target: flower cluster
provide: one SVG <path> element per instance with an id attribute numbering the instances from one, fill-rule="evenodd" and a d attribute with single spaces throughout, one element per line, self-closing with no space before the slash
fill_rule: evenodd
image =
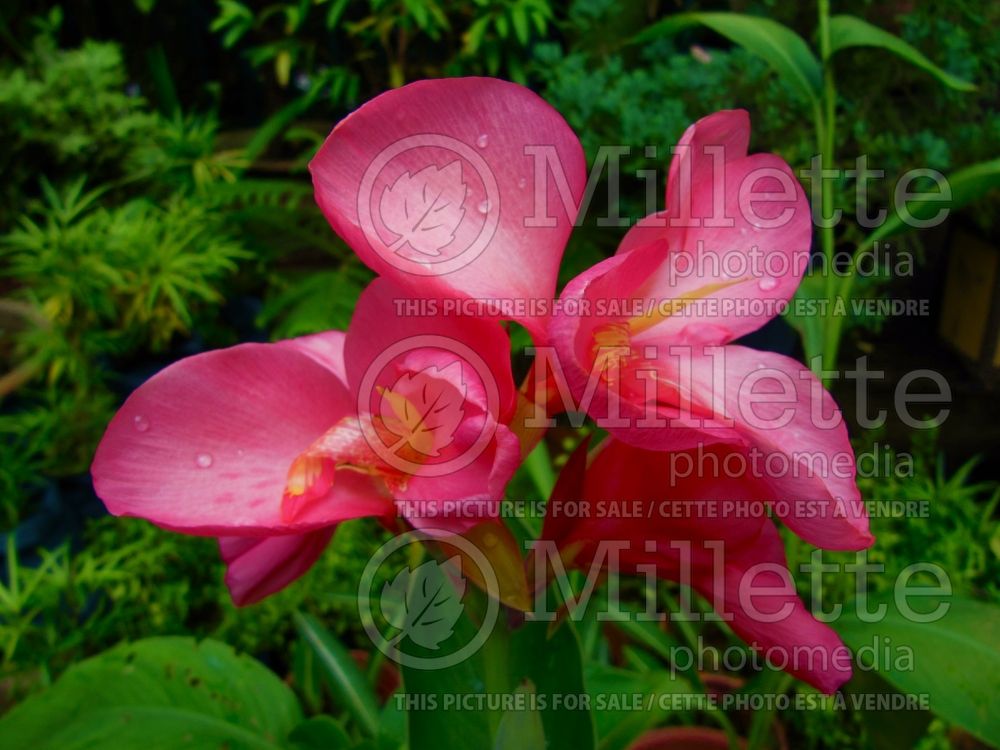
<path id="1" fill-rule="evenodd" d="M 733 506 L 772 505 L 783 524 L 811 544 L 837 550 L 860 550 L 873 542 L 853 473 L 814 471 L 807 458 L 852 454 L 838 409 L 812 372 L 793 359 L 733 343 L 763 325 L 795 292 L 805 268 L 812 231 L 808 203 L 787 164 L 772 154 L 747 155 L 750 129 L 745 111 L 721 111 L 692 124 L 676 147 L 668 178 L 665 210 L 643 219 L 625 235 L 616 253 L 570 281 L 556 300 L 558 268 L 587 185 L 586 163 L 579 141 L 558 113 L 526 88 L 491 78 L 421 81 L 381 95 L 338 123 L 311 164 L 317 202 L 336 232 L 378 276 L 361 295 L 349 328 L 271 344 L 244 344 L 183 359 L 150 378 L 120 409 L 99 446 L 92 469 L 96 490 L 112 513 L 140 517 L 180 532 L 218 537 L 232 597 L 239 604 L 250 604 L 288 585 L 314 564 L 340 521 L 375 516 L 391 529 L 421 528 L 437 533 L 506 539 L 491 560 L 506 570 L 525 567 L 498 513 L 507 483 L 558 412 L 585 411 L 609 436 L 588 453 L 585 445 L 569 460 L 549 501 L 542 537 L 558 547 L 563 564 L 588 570 L 609 538 L 634 542 L 619 558 L 626 572 L 654 568 L 658 576 L 691 584 L 727 618 L 736 633 L 759 648 L 798 646 L 833 651 L 841 642 L 829 627 L 816 621 L 796 596 L 777 528 L 767 513 L 732 512 Z M 495 312 L 527 328 L 537 349 L 534 367 L 520 389 L 513 380 L 508 329 Z M 825 691 L 834 691 L 850 674 L 849 666 L 832 663 L 788 670 Z M 500 587 L 503 603 L 527 608 L 527 575 Z M 591 515 L 570 508 L 606 502 L 636 505 L 645 512 Z M 670 500 L 700 500 L 712 513 L 662 514 L 656 510 Z M 746 471 L 748 455 L 782 458 L 783 472 Z M 677 477 L 669 470 L 685 452 L 690 469 Z M 449 309 L 477 314 L 406 314 Z"/>

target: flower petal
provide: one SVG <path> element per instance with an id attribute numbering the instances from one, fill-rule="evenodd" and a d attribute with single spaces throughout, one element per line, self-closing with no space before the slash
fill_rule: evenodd
<path id="1" fill-rule="evenodd" d="M 371 269 L 408 286 L 424 297 L 490 299 L 512 302 L 553 299 L 559 264 L 586 181 L 586 167 L 581 144 L 558 112 L 525 87 L 491 78 L 459 78 L 419 81 L 385 93 L 367 103 L 338 124 L 311 163 L 317 201 L 333 228 Z M 544 325 L 538 312 L 521 310 L 497 316 L 521 321 L 536 337 L 544 334 Z M 536 176 L 532 148 L 545 150 L 557 165 Z"/>
<path id="2" fill-rule="evenodd" d="M 332 371 L 290 345 L 245 344 L 186 358 L 160 371 L 132 394 L 112 420 L 96 452 L 91 471 L 96 491 L 113 514 L 142 517 L 169 529 L 204 535 L 256 535 L 316 529 L 347 518 L 384 513 L 389 501 L 368 491 L 351 477 L 335 483 L 331 496 L 291 526 L 281 520 L 281 500 L 289 468 L 295 458 L 337 421 L 352 412 L 353 404 L 344 385 Z"/>
<path id="3" fill-rule="evenodd" d="M 334 527 L 330 526 L 313 532 L 262 537 L 219 537 L 220 554 L 227 565 L 225 581 L 234 602 L 238 607 L 253 604 L 284 588 L 307 572 L 320 556 L 333 536 Z"/>
<path id="4" fill-rule="evenodd" d="M 275 342 L 276 346 L 289 348 L 302 352 L 331 371 L 343 383 L 347 382 L 346 371 L 343 354 L 346 335 L 343 331 L 333 330 Z"/>
<path id="5" fill-rule="evenodd" d="M 724 347 L 674 347 L 653 361 L 645 361 L 643 367 L 656 368 L 659 387 L 656 412 L 667 421 L 667 428 L 609 428 L 614 435 L 637 446 L 658 449 L 673 449 L 680 441 L 692 444 L 728 443 L 741 445 L 747 456 L 747 462 L 766 489 L 766 498 L 774 502 L 780 518 L 804 540 L 828 549 L 857 550 L 870 546 L 875 538 L 870 534 L 867 513 L 855 481 L 856 466 L 845 423 L 836 403 L 812 372 L 796 360 L 780 355 L 732 345 Z"/>
<path id="6" fill-rule="evenodd" d="M 432 315 L 409 315 L 397 311 L 413 298 L 413 292 L 386 278 L 378 278 L 373 281 L 360 296 L 351 321 L 344 351 L 348 383 L 352 393 L 378 386 L 391 387 L 393 383 L 392 366 L 404 360 L 430 367 L 432 355 L 439 357 L 441 370 L 459 360 L 469 400 L 476 401 L 480 394 L 490 391 L 494 394 L 491 415 L 496 421 L 506 421 L 514 410 L 516 393 L 511 372 L 509 339 L 502 325 L 495 321 L 466 316 Z M 383 373 L 390 379 L 383 382 L 379 373 Z"/>
<path id="7" fill-rule="evenodd" d="M 669 172 L 666 210 L 645 217 L 627 233 L 616 254 L 627 254 L 642 248 L 656 248 L 660 263 L 644 279 L 623 275 L 627 267 L 609 268 L 608 284 L 622 296 L 641 298 L 654 311 L 660 303 L 673 302 L 665 314 L 652 315 L 644 322 L 647 342 L 724 344 L 755 330 L 779 313 L 781 304 L 792 298 L 808 263 L 812 229 L 808 200 L 792 171 L 782 159 L 772 154 L 746 155 L 749 132 L 748 115 L 742 110 L 718 112 L 694 123 L 680 140 Z"/>
<path id="8" fill-rule="evenodd" d="M 711 450 L 721 461 L 704 465 L 694 475 L 675 471 L 678 465 L 689 466 L 688 461 L 676 461 L 677 454 L 643 450 L 610 438 L 595 451 L 586 472 L 581 498 L 590 513 L 567 513 L 573 519 L 558 523 L 560 549 L 575 555 L 574 564 L 585 571 L 600 554 L 601 542 L 626 542 L 617 557 L 623 572 L 642 573 L 652 564 L 660 578 L 692 584 L 730 623 L 736 633 L 782 668 L 826 692 L 832 692 L 850 676 L 850 653 L 831 629 L 813 618 L 797 595 L 787 567 L 780 536 L 765 512 L 747 512 L 760 493 L 760 481 L 752 476 L 730 476 L 720 469 L 734 448 L 714 445 Z M 557 528 L 546 519 L 545 531 Z M 549 508 L 549 512 L 564 512 L 566 508 Z M 561 503 L 572 502 L 569 498 L 559 497 Z M 689 461 L 694 461 L 694 451 L 689 451 Z M 572 491 L 571 481 L 562 489 Z"/>

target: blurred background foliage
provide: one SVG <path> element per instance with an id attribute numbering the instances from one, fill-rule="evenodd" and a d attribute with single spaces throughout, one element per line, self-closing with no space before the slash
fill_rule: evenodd
<path id="1" fill-rule="evenodd" d="M 383 536 L 373 523 L 346 524 L 329 553 L 299 584 L 247 611 L 230 605 L 214 542 L 175 535 L 140 522 L 102 517 L 85 473 L 104 427 L 123 397 L 162 365 L 207 348 L 344 327 L 370 274 L 332 233 L 315 205 L 304 165 L 337 119 L 373 95 L 419 78 L 448 75 L 495 75 L 531 85 L 560 111 L 579 135 L 592 164 L 601 145 L 630 145 L 622 161 L 622 215 L 644 214 L 643 169 L 664 168 L 672 146 L 690 122 L 717 109 L 744 107 L 752 113 L 753 149 L 778 152 L 796 168 L 805 167 L 816 146 L 806 102 L 758 58 L 703 29 L 636 45 L 632 38 L 658 17 L 681 10 L 729 10 L 771 17 L 809 38 L 816 23 L 813 5 L 766 0 L 618 2 L 614 0 L 299 0 L 286 2 L 170 0 L 24 2 L 7 0 L 0 9 L 0 332 L 0 531 L 9 532 L 0 546 L 0 710 L 45 685 L 70 664 L 128 638 L 184 633 L 219 638 L 287 673 L 298 642 L 291 612 L 310 611 L 351 643 L 360 643 L 352 590 L 365 560 Z M 837 153 L 871 155 L 871 165 L 891 176 L 917 166 L 947 171 L 1000 154 L 1000 6 L 987 0 L 845 0 L 835 5 L 896 33 L 951 73 L 979 84 L 974 94 L 944 90 L 933 79 L 862 48 L 838 59 L 839 103 L 843 114 Z M 956 591 L 1000 602 L 1000 529 L 995 518 L 999 486 L 966 456 L 946 458 L 926 435 L 904 436 L 894 446 L 917 457 L 912 477 L 863 480 L 866 498 L 929 500 L 932 518 L 874 518 L 875 557 L 896 570 L 915 560 L 932 559 L 948 569 Z M 794 747 L 853 747 L 866 728 L 811 711 L 788 719 Z M 614 251 L 622 231 L 589 221 L 570 241 L 562 280 Z M 977 203 L 962 219 L 995 241 L 1000 203 L 995 195 Z M 527 468 L 512 486 L 511 496 L 526 498 L 538 492 Z M 948 728 L 933 724 L 922 746 L 949 747 Z M 853 320 L 862 349 L 883 321 Z M 853 185 L 838 182 L 835 205 L 853 213 Z M 872 184 L 872 206 L 891 201 L 891 180 Z M 549 441 L 556 467 L 570 446 Z M 837 241 L 857 242 L 856 227 L 846 224 Z M 917 236 L 906 236 L 898 247 L 923 251 Z M 851 597 L 833 586 L 830 602 Z M 884 436 L 864 435 L 859 450 Z M 880 276 L 879 285 L 907 283 Z"/>

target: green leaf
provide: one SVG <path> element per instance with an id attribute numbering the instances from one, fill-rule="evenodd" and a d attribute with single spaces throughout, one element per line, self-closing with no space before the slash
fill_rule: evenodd
<path id="1" fill-rule="evenodd" d="M 405 606 L 393 609 L 388 619 L 390 624 L 399 631 L 398 639 L 407 638 L 426 649 L 437 650 L 442 642 L 453 634 L 455 624 L 465 608 L 462 602 L 465 585 L 464 579 L 451 583 L 442 569 L 445 564 L 458 570 L 460 563 L 457 556 L 441 563 L 433 559 L 423 563 L 415 569 L 403 568 L 392 581 L 383 584 L 382 601 L 405 601 Z M 383 605 L 383 611 L 389 610 Z"/>
<path id="2" fill-rule="evenodd" d="M 860 649 L 877 652 L 877 672 L 903 693 L 928 695 L 931 710 L 942 718 L 963 728 L 991 744 L 1000 744 L 1000 715 L 993 704 L 1000 691 L 1000 610 L 994 605 L 953 597 L 941 600 L 923 595 L 918 612 L 931 613 L 942 602 L 949 605 L 948 611 L 936 622 L 918 622 L 906 618 L 890 600 L 885 617 L 874 623 L 861 622 L 855 614 L 847 614 L 834 624 L 839 634 L 857 655 Z M 902 658 L 906 648 L 912 650 L 912 660 Z M 886 649 L 893 658 L 884 659 Z"/>
<path id="3" fill-rule="evenodd" d="M 663 697 L 678 693 L 690 692 L 690 685 L 682 679 L 671 676 L 668 672 L 632 672 L 597 664 L 589 664 L 586 670 L 586 687 L 595 710 L 600 750 L 624 750 L 637 738 L 653 727 L 663 722 L 670 713 Z M 631 701 L 636 694 L 641 696 L 643 710 L 634 710 L 635 706 L 615 702 L 623 699 Z"/>
<path id="4" fill-rule="evenodd" d="M 786 309 L 784 314 L 785 320 L 801 335 L 806 362 L 811 363 L 814 359 L 822 354 L 824 339 L 824 323 L 826 319 L 822 313 L 823 308 L 821 302 L 826 299 L 825 278 L 820 274 L 809 273 L 804 276 L 791 303 Z"/>
<path id="5" fill-rule="evenodd" d="M 1000 187 L 1000 158 L 990 161 L 978 163 L 961 169 L 946 178 L 951 192 L 950 200 L 938 200 L 935 193 L 931 192 L 932 199 L 916 198 L 906 202 L 906 209 L 914 218 L 925 221 L 933 218 L 943 209 L 955 210 L 982 197 L 990 190 Z M 870 249 L 874 241 L 884 239 L 911 228 L 899 213 L 893 209 L 885 222 L 874 231 L 861 246 Z"/>
<path id="6" fill-rule="evenodd" d="M 976 86 L 947 72 L 935 64 L 918 50 L 900 38 L 855 16 L 847 15 L 838 15 L 831 18 L 829 28 L 831 54 L 843 49 L 853 47 L 877 47 L 888 51 L 937 78 L 940 82 L 953 89 L 966 92 L 975 90 Z"/>
<path id="7" fill-rule="evenodd" d="M 49 748 L 64 750 L 111 747 L 121 750 L 170 750 L 177 747 L 215 749 L 222 746 L 271 750 L 284 746 L 286 736 L 303 718 L 294 694 L 278 677 L 252 658 L 237 654 L 227 645 L 209 640 L 199 643 L 190 638 L 164 637 L 125 643 L 71 667 L 49 690 L 34 696 L 0 719 L 0 733 L 6 746 L 45 750 Z"/>
<path id="8" fill-rule="evenodd" d="M 306 720 L 295 728 L 289 736 L 289 740 L 296 750 L 336 750 L 353 747 L 350 739 L 338 722 L 329 716 L 319 715 Z"/>
<path id="9" fill-rule="evenodd" d="M 315 618 L 307 614 L 295 613 L 295 623 L 299 634 L 315 652 L 327 676 L 327 682 L 339 703 L 349 712 L 368 735 L 375 736 L 378 731 L 378 708 L 376 698 L 371 688 L 349 653 Z"/>
<path id="10" fill-rule="evenodd" d="M 539 494 L 541 500 L 545 500 L 549 497 L 555 484 L 556 478 L 551 459 L 546 443 L 542 439 L 525 459 L 524 464 L 527 472 Z"/>
<path id="11" fill-rule="evenodd" d="M 405 664 L 400 667 L 404 686 L 404 694 L 408 701 L 417 701 L 415 705 L 405 705 L 410 748 L 434 748 L 438 750 L 460 750 L 466 748 L 488 748 L 492 746 L 489 713 L 485 711 L 462 707 L 445 707 L 445 701 L 451 696 L 482 693 L 484 689 L 482 656 L 482 652 L 442 668 L 430 670 L 418 669 Z M 453 653 L 475 636 L 476 628 L 466 615 L 456 622 L 455 632 L 442 646 L 443 653 Z"/>
<path id="12" fill-rule="evenodd" d="M 915 747 L 926 732 L 931 719 L 930 712 L 918 709 L 904 709 L 889 711 L 865 709 L 863 696 L 875 694 L 894 694 L 898 693 L 882 677 L 873 672 L 856 669 L 850 681 L 842 687 L 842 692 L 852 701 L 857 700 L 860 706 L 858 713 L 865 728 L 868 740 L 873 750 L 896 750 L 901 747 L 908 748 Z"/>
<path id="13" fill-rule="evenodd" d="M 545 745 L 524 745 L 521 747 L 544 747 L 548 750 L 590 750 L 595 747 L 595 729 L 591 712 L 580 706 L 569 706 L 565 700 L 566 696 L 580 696 L 585 694 L 585 688 L 580 644 L 571 622 L 565 621 L 552 633 L 548 622 L 525 623 L 511 635 L 511 684 L 531 683 L 538 695 L 545 698 L 545 705 L 539 712 L 544 731 Z"/>
<path id="14" fill-rule="evenodd" d="M 639 34 L 633 41 L 640 43 L 663 36 L 671 36 L 691 26 L 704 25 L 761 58 L 793 85 L 814 105 L 818 102 L 822 84 L 822 70 L 819 62 L 804 39 L 786 26 L 766 18 L 733 13 L 683 13 L 666 17 Z"/>
<path id="15" fill-rule="evenodd" d="M 546 744 L 544 727 L 538 710 L 530 708 L 532 699 L 536 694 L 534 686 L 529 683 L 520 687 L 514 693 L 518 695 L 525 695 L 528 701 L 527 706 L 524 710 L 516 709 L 510 709 L 504 713 L 498 727 L 494 744 L 494 750 L 525 750 L 529 748 L 545 748 Z"/>

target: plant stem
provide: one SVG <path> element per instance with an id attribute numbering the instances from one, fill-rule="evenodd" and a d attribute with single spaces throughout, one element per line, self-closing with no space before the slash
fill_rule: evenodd
<path id="1" fill-rule="evenodd" d="M 830 0 L 819 0 L 819 40 L 824 79 L 822 103 L 823 110 L 817 124 L 817 138 L 820 145 L 821 169 L 833 169 L 835 159 L 836 89 L 831 61 L 830 22 Z M 832 217 L 834 208 L 834 189 L 826 187 L 821 178 L 822 202 L 822 217 L 824 225 L 819 228 L 824 262 L 825 284 L 825 297 L 829 305 L 824 323 L 824 337 L 821 362 L 823 371 L 831 371 L 835 366 L 840 328 L 833 313 L 833 300 L 837 290 L 834 264 L 835 246 L 834 227 L 832 223 L 826 224 Z"/>

